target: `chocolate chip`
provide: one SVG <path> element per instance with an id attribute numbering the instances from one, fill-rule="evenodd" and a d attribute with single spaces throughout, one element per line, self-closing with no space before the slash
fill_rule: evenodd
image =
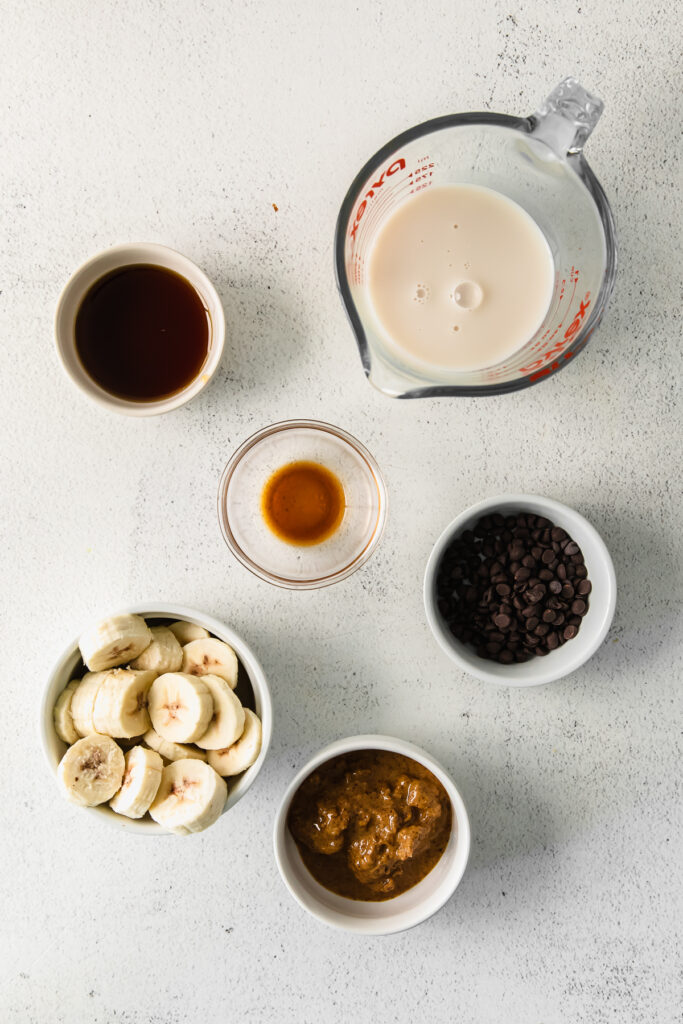
<path id="1" fill-rule="evenodd" d="M 470 644 L 480 657 L 493 659 L 503 664 L 520 663 L 535 655 L 544 656 L 575 636 L 588 607 L 588 596 L 592 589 L 580 547 L 561 529 L 544 518 L 524 511 L 503 517 L 499 512 L 482 517 L 474 526 L 452 541 L 444 555 L 436 576 L 435 587 L 438 610 L 454 637 L 464 644 Z"/>

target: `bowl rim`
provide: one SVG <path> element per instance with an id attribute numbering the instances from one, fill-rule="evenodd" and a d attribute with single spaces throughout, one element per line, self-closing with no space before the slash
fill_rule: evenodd
<path id="1" fill-rule="evenodd" d="M 470 856 L 471 834 L 469 818 L 463 798 L 447 770 L 427 752 L 411 742 L 383 734 L 360 734 L 331 742 L 316 753 L 293 777 L 279 802 L 273 826 L 273 843 L 275 860 L 283 883 L 298 905 L 322 923 L 340 930 L 369 935 L 388 935 L 407 930 L 420 924 L 438 912 L 449 900 L 462 880 Z M 426 909 L 421 905 L 390 918 L 378 920 L 347 917 L 340 912 L 321 907 L 316 901 L 304 899 L 291 882 L 287 854 L 285 848 L 287 815 L 293 796 L 301 784 L 316 767 L 335 756 L 361 749 L 380 749 L 402 754 L 416 760 L 434 774 L 444 786 L 451 801 L 457 829 L 454 865 L 437 890 L 439 894 Z"/>
<path id="2" fill-rule="evenodd" d="M 189 402 L 208 386 L 219 368 L 225 344 L 225 315 L 222 302 L 214 285 L 204 271 L 192 260 L 177 250 L 159 243 L 145 242 L 128 242 L 118 244 L 97 252 L 80 264 L 72 273 L 60 292 L 56 305 L 53 320 L 54 345 L 62 369 L 83 395 L 102 408 L 121 414 L 136 417 L 154 416 L 175 410 Z M 106 391 L 84 371 L 83 376 L 76 374 L 65 355 L 65 351 L 74 351 L 73 336 L 66 337 L 62 321 L 65 305 L 75 294 L 78 298 L 78 305 L 91 285 L 84 286 L 81 281 L 99 263 L 104 263 L 113 258 L 115 262 L 105 273 L 121 267 L 147 261 L 174 271 L 185 277 L 206 304 L 210 303 L 214 312 L 208 311 L 211 325 L 211 347 L 204 363 L 196 377 L 185 387 L 170 396 L 151 401 L 133 401 Z"/>
<path id="3" fill-rule="evenodd" d="M 427 622 L 439 646 L 462 670 L 477 678 L 500 686 L 529 687 L 546 684 L 564 678 L 586 663 L 602 644 L 612 623 L 616 607 L 617 587 L 614 565 L 606 545 L 595 527 L 579 512 L 562 502 L 536 494 L 505 493 L 481 500 L 462 511 L 448 524 L 439 536 L 430 553 L 425 570 L 423 584 L 423 600 Z M 568 653 L 566 645 L 548 655 L 543 661 L 546 671 L 532 680 L 508 676 L 506 666 L 491 662 L 498 671 L 484 667 L 487 663 L 482 659 L 481 667 L 462 655 L 461 650 L 466 650 L 471 657 L 473 652 L 446 631 L 437 608 L 434 589 L 437 569 L 444 551 L 453 537 L 475 518 L 497 510 L 502 505 L 519 506 L 555 521 L 553 515 L 568 520 L 589 536 L 606 575 L 608 583 L 606 600 L 601 610 L 602 620 L 598 631 L 592 641 L 574 644 L 583 637 L 580 630 Z M 563 660 L 554 659 L 554 654 L 564 652 Z"/>
<path id="4" fill-rule="evenodd" d="M 262 743 L 258 758 L 240 777 L 236 785 L 228 790 L 228 796 L 222 814 L 224 814 L 241 800 L 255 782 L 267 757 L 272 737 L 273 723 L 273 704 L 269 685 L 262 667 L 245 640 L 221 621 L 187 606 L 150 601 L 136 604 L 113 612 L 106 618 L 122 615 L 133 614 L 149 618 L 164 618 L 181 619 L 207 628 L 209 632 L 233 646 L 238 657 L 248 675 L 256 701 L 259 705 L 262 728 Z M 64 679 L 62 690 L 69 680 L 65 678 L 64 667 L 79 649 L 78 642 L 80 635 L 63 650 L 60 657 L 53 664 L 42 692 L 39 713 L 39 738 L 45 760 L 52 776 L 57 780 L 57 768 L 60 759 L 53 757 L 50 750 L 51 742 L 56 736 L 53 724 L 54 703 L 61 690 L 54 692 L 59 679 Z M 94 813 L 109 826 L 137 834 L 163 836 L 174 836 L 153 820 L 127 818 L 112 811 L 105 804 L 79 809 Z M 101 621 L 105 616 L 99 616 L 93 622 Z"/>
<path id="5" fill-rule="evenodd" d="M 233 555 L 242 565 L 259 578 L 283 589 L 298 590 L 320 589 L 348 578 L 368 560 L 379 545 L 385 529 L 388 511 L 388 496 L 385 482 L 377 461 L 363 444 L 345 430 L 325 421 L 301 418 L 278 421 L 260 429 L 245 439 L 233 453 L 224 468 L 219 481 L 217 504 L 219 525 L 225 542 Z M 378 507 L 377 518 L 372 535 L 363 548 L 346 567 L 328 576 L 303 579 L 295 579 L 269 572 L 252 559 L 242 549 L 231 530 L 226 506 L 228 489 L 233 475 L 246 453 L 269 436 L 291 429 L 309 429 L 331 434 L 349 445 L 362 459 L 367 466 L 377 489 Z"/>

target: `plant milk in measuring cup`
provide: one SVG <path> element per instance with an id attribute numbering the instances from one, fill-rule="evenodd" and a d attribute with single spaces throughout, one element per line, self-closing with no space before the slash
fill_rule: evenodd
<path id="1" fill-rule="evenodd" d="M 571 78 L 559 83 L 537 113 L 525 118 L 487 113 L 456 114 L 438 118 L 406 131 L 383 147 L 359 172 L 341 206 L 335 236 L 335 266 L 340 294 L 353 329 L 366 375 L 377 388 L 394 397 L 495 394 L 516 390 L 549 377 L 568 364 L 585 345 L 600 320 L 615 281 L 616 259 L 613 218 L 604 193 L 583 156 L 583 147 L 604 106 Z"/>
<path id="2" fill-rule="evenodd" d="M 422 370 L 479 370 L 499 363 L 519 350 L 538 331 L 550 306 L 555 278 L 553 257 L 544 233 L 520 205 L 491 189 L 474 185 L 444 185 L 420 192 L 398 206 L 379 231 L 369 255 L 368 282 L 370 301 L 388 346 L 402 359 Z"/>

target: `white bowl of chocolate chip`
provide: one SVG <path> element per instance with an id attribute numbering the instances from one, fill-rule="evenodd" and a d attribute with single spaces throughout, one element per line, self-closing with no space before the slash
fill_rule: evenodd
<path id="1" fill-rule="evenodd" d="M 272 700 L 263 670 L 246 642 L 224 623 L 191 608 L 157 604 L 126 609 L 97 620 L 69 645 L 56 664 L 46 684 L 40 712 L 41 737 L 46 759 L 65 799 L 93 811 L 103 820 L 133 833 L 185 835 L 205 830 L 241 799 L 254 782 L 267 755 L 272 729 Z"/>
<path id="2" fill-rule="evenodd" d="M 483 500 L 458 515 L 439 536 L 428 561 L 424 581 L 424 602 L 428 623 L 439 645 L 459 668 L 485 681 L 510 686 L 533 686 L 557 680 L 581 667 L 603 643 L 612 621 L 616 604 L 616 577 L 609 551 L 595 528 L 577 511 L 557 501 L 537 495 L 509 494 Z"/>

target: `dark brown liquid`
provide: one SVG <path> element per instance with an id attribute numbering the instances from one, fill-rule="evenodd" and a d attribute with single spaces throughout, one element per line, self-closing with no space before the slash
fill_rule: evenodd
<path id="1" fill-rule="evenodd" d="M 134 264 L 111 271 L 94 283 L 86 294 L 77 313 L 75 325 L 76 351 L 86 372 L 103 389 L 118 397 L 136 401 L 157 400 L 178 393 L 198 376 L 207 357 L 210 337 L 209 314 L 196 290 L 186 279 L 171 270 L 151 264 Z"/>
<path id="2" fill-rule="evenodd" d="M 264 488 L 261 501 L 262 513 L 269 528 L 281 539 L 296 545 L 312 545 L 322 542 L 334 533 L 342 521 L 345 508 L 345 496 L 343 486 L 334 473 L 318 463 L 307 461 L 298 461 L 287 464 L 276 471 L 269 479 Z"/>
<path id="3" fill-rule="evenodd" d="M 315 879 L 326 888 L 346 898 L 367 901 L 382 901 L 396 897 L 421 881 L 435 866 L 443 854 L 454 826 L 451 802 L 443 786 L 429 770 L 411 758 L 390 751 L 360 750 L 331 759 L 313 771 L 297 790 L 288 813 L 288 826 L 304 863 Z"/>

